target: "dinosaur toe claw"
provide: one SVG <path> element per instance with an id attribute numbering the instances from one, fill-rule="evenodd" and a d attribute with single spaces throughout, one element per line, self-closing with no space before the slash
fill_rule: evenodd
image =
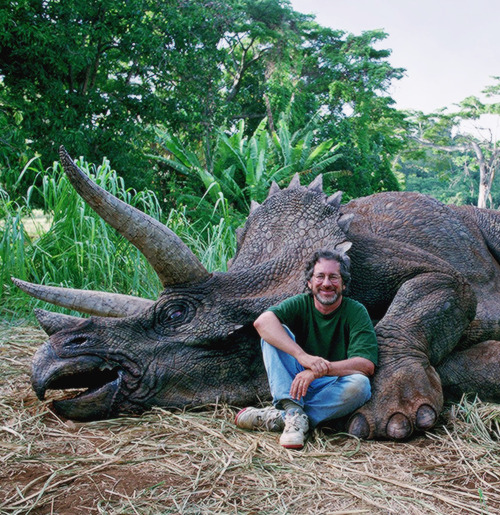
<path id="1" fill-rule="evenodd" d="M 360 413 L 356 413 L 350 420 L 348 426 L 348 432 L 352 435 L 362 439 L 367 439 L 370 435 L 370 428 L 367 420 L 365 416 Z"/>
<path id="2" fill-rule="evenodd" d="M 408 438 L 412 432 L 412 426 L 410 421 L 404 414 L 400 413 L 394 413 L 390 418 L 387 424 L 386 429 L 386 433 L 388 437 L 397 440 Z"/>
<path id="3" fill-rule="evenodd" d="M 418 429 L 423 430 L 427 430 L 433 427 L 437 420 L 437 414 L 435 410 L 430 406 L 428 404 L 424 404 L 418 409 L 416 419 L 416 425 Z"/>

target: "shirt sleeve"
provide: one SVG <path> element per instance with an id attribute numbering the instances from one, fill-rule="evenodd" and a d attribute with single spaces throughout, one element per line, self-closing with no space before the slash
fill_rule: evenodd
<path id="1" fill-rule="evenodd" d="M 350 327 L 349 336 L 349 341 L 347 353 L 347 358 L 358 357 L 362 357 L 369 360 L 376 365 L 378 364 L 378 344 L 374 328 L 366 308 L 359 303 L 350 315 L 349 323 Z"/>
<path id="2" fill-rule="evenodd" d="M 272 306 L 267 310 L 272 312 L 277 316 L 281 323 L 287 326 L 294 334 L 297 329 L 295 326 L 299 320 L 304 318 L 306 306 L 303 295 L 297 295 L 286 299 L 276 306 Z"/>

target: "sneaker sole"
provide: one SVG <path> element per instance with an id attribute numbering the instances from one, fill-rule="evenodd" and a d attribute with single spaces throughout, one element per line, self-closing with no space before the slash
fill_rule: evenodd
<path id="1" fill-rule="evenodd" d="M 245 408 L 241 410 L 236 414 L 235 421 L 235 425 L 239 427 L 238 424 L 238 419 L 241 414 L 245 412 L 248 408 L 249 407 Z"/>
<path id="2" fill-rule="evenodd" d="M 292 449 L 298 450 L 303 449 L 304 445 L 298 444 L 280 444 L 283 448 Z"/>

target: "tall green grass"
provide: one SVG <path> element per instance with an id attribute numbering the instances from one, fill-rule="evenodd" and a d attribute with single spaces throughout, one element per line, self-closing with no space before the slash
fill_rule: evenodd
<path id="1" fill-rule="evenodd" d="M 7 282 L 11 274 L 15 274 L 19 279 L 26 279 L 28 275 L 29 262 L 27 261 L 25 249 L 29 244 L 29 238 L 23 224 L 23 219 L 26 215 L 26 208 L 11 201 L 9 195 L 4 190 L 0 189 L 0 208 L 2 215 L 0 223 L 0 260 L 1 270 L 0 297 L 4 306 L 6 303 L 6 297 L 10 288 Z"/>
<path id="2" fill-rule="evenodd" d="M 41 187 L 30 187 L 23 206 L 12 202 L 6 191 L 0 191 L 0 252 L 1 274 L 0 292 L 2 299 L 1 314 L 10 318 L 20 315 L 24 316 L 33 306 L 44 304 L 31 298 L 16 288 L 10 280 L 11 276 L 41 284 L 124 293 L 153 299 L 157 298 L 162 288 L 157 276 L 140 252 L 92 211 L 73 189 L 59 164 L 54 162 L 53 167 L 43 172 Z M 190 222 L 183 211 L 170 211 L 165 218 L 155 195 L 152 191 L 137 192 L 126 188 L 122 179 L 111 169 L 108 161 L 104 160 L 100 167 L 94 168 L 82 161 L 77 164 L 91 176 L 96 183 L 119 198 L 164 222 L 188 244 L 209 270 L 225 270 L 227 260 L 234 251 L 235 239 L 231 227 L 222 217 L 217 225 L 203 225 Z M 31 197 L 38 192 L 44 200 L 44 212 L 50 216 L 51 224 L 38 234 L 29 236 L 25 226 L 32 216 Z"/>

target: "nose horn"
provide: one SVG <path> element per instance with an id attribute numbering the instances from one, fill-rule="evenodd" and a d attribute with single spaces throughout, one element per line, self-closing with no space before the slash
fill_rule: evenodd
<path id="1" fill-rule="evenodd" d="M 68 315 L 54 313 L 40 309 L 34 309 L 35 315 L 40 325 L 45 332 L 49 336 L 63 329 L 74 327 L 78 323 L 85 319 Z"/>

